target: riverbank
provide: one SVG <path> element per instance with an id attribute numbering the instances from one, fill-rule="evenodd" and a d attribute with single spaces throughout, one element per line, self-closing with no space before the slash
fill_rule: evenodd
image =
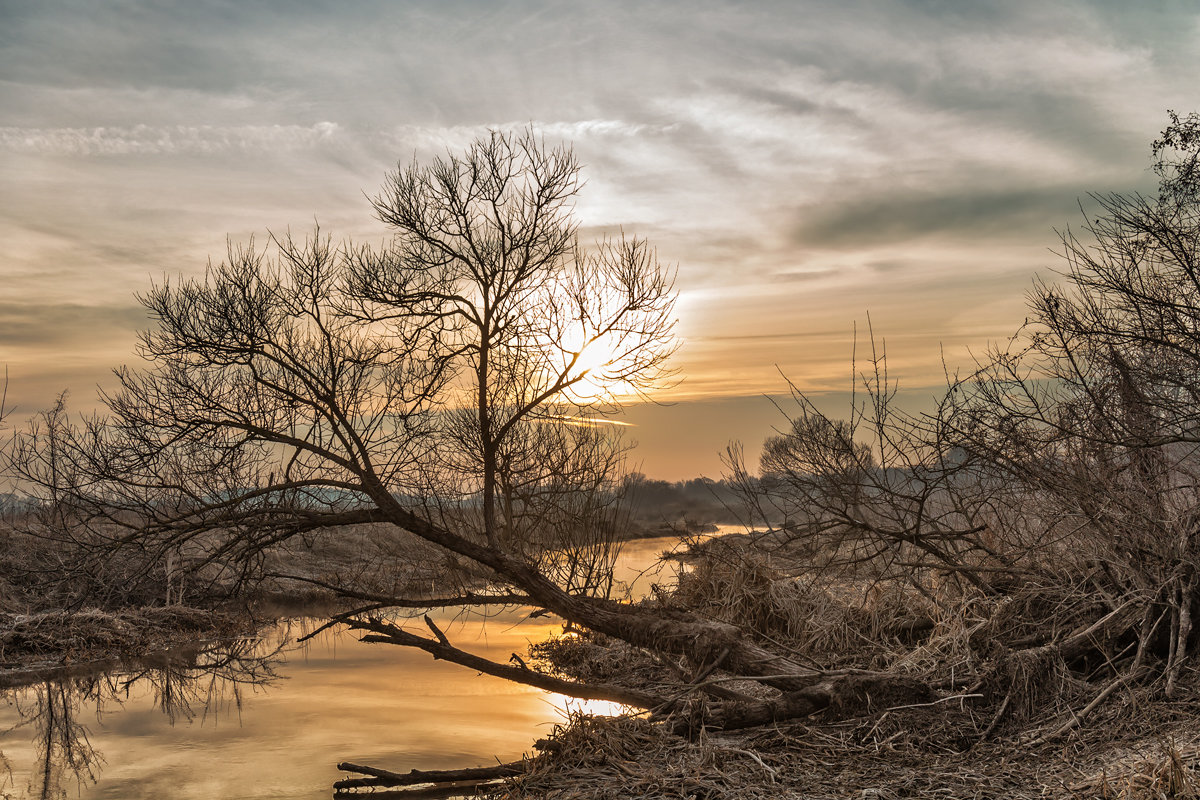
<path id="1" fill-rule="evenodd" d="M 739 732 L 708 735 L 689 742 L 642 718 L 580 718 L 556 732 L 545 746 L 549 752 L 530 761 L 529 770 L 487 796 L 495 800 L 598 800 L 602 798 L 706 798 L 726 800 L 824 800 L 926 798 L 998 800 L 1058 798 L 1076 800 L 1157 800 L 1161 798 L 1195 798 L 1200 787 L 1200 741 L 1194 710 L 1151 705 L 1138 725 L 1115 719 L 1116 730 L 1095 728 L 1069 742 L 1030 747 L 1007 737 L 964 750 L 938 737 L 945 728 L 945 711 L 915 708 L 875 713 L 833 725 L 813 721 L 770 726 Z"/>
<path id="2" fill-rule="evenodd" d="M 1107 663 L 1133 658 L 1137 639 L 1104 635 L 1102 625 L 1120 615 L 1065 586 L 1016 581 L 989 597 L 944 586 L 940 595 L 924 596 L 907 580 L 892 579 L 860 564 L 831 570 L 829 552 L 815 557 L 777 537 L 734 535 L 706 539 L 683 552 L 690 568 L 671 591 L 659 592 L 650 602 L 665 617 L 680 610 L 731 623 L 828 676 L 887 673 L 917 679 L 933 690 L 924 700 L 890 698 L 883 682 L 873 694 L 855 697 L 830 691 L 829 700 L 809 713 L 740 729 L 724 729 L 714 710 L 732 702 L 782 698 L 788 695 L 714 668 L 651 657 L 644 651 L 596 634 L 562 637 L 532 650 L 543 669 L 586 683 L 621 685 L 659 694 L 682 682 L 694 687 L 665 718 L 644 712 L 614 719 L 576 717 L 547 738 L 522 774 L 488 796 L 500 800 L 705 797 L 750 800 L 773 798 L 1045 798 L 1149 800 L 1200 797 L 1200 666 L 1190 663 L 1169 698 L 1152 680 L 1104 679 Z M 1150 646 L 1139 656 L 1149 665 L 1160 664 L 1169 654 Z"/>
<path id="3" fill-rule="evenodd" d="M 197 608 L 186 606 L 160 606 L 107 611 L 91 608 L 74 611 L 44 611 L 27 614 L 0 613 L 0 690 L 48 680 L 59 680 L 141 663 L 160 663 L 167 659 L 187 660 L 188 653 L 213 642 L 234 639 L 252 634 L 261 622 L 245 611 Z"/>
<path id="4" fill-rule="evenodd" d="M 599 635 L 578 632 L 557 636 L 555 617 L 531 619 L 520 610 L 496 617 L 467 637 L 456 610 L 432 615 L 434 626 L 465 650 L 485 646 L 493 663 L 522 663 L 588 685 L 617 685 L 675 699 L 668 718 L 603 706 L 612 717 L 587 717 L 578 707 L 549 731 L 522 733 L 508 727 L 503 747 L 466 756 L 425 751 L 419 759 L 395 741 L 391 750 L 353 750 L 336 741 L 315 757 L 393 770 L 471 768 L 527 753 L 516 776 L 488 789 L 494 798 L 584 800 L 621 797 L 797 798 L 894 797 L 999 797 L 1126 798 L 1191 797 L 1200 792 L 1200 674 L 1186 669 L 1176 697 L 1167 701 L 1153 686 L 1088 684 L 1098 666 L 1089 651 L 1065 660 L 1049 650 L 1042 661 L 1015 661 L 1011 654 L 1035 632 L 1053 638 L 1102 618 L 1103 610 L 1086 604 L 1064 617 L 1068 596 L 1055 587 L 1014 585 L 992 597 L 965 594 L 954 607 L 947 587 L 941 611 L 910 585 L 867 572 L 843 572 L 832 582 L 811 555 L 789 550 L 781 537 L 735 534 L 694 540 L 678 585 L 672 565 L 658 576 L 641 574 L 665 548 L 662 540 L 631 540 L 626 546 L 635 563 L 621 563 L 621 578 L 641 604 L 666 618 L 681 612 L 733 623 L 751 636 L 833 675 L 884 670 L 923 681 L 935 690 L 924 700 L 830 695 L 834 699 L 811 713 L 732 731 L 710 724 L 717 709 L 733 700 L 778 700 L 781 692 L 712 667 L 663 658 Z M 324 603 L 332 596 L 320 585 L 360 575 L 375 589 L 429 590 L 438 584 L 432 571 L 454 566 L 421 549 L 365 531 L 276 554 L 271 567 L 279 576 L 260 596 L 258 609 L 285 615 L 302 607 L 289 602 Z M 397 702 L 396 674 L 408 681 L 426 665 L 438 665 L 426 698 L 446 693 L 450 675 L 471 693 L 463 705 L 439 705 L 430 726 L 455 725 L 478 713 L 486 698 L 511 686 L 533 703 L 544 694 L 435 660 L 414 649 L 355 643 L 390 664 L 374 678 L 358 666 L 340 665 L 352 686 L 375 683 L 371 701 L 358 700 L 340 725 L 375 723 L 381 704 Z M 54 629 L 65 621 L 46 613 L 27 629 L 26 643 L 77 641 L 57 675 L 69 675 L 75 658 L 92 646 L 109 647 L 131 633 L 147 648 L 165 644 L 149 632 L 160 626 L 202 638 L 212 630 L 202 615 L 167 607 L 136 618 L 88 611 L 73 620 L 97 632 L 91 637 Z M 1076 725 L 1064 697 L 1083 711 L 1088 724 Z M 306 727 L 327 725 L 327 718 L 315 711 Z M 1025 669 L 1018 681 L 1000 669 Z M 340 680 L 321 691 L 346 692 Z M 1121 658 L 1121 641 L 1108 651 Z"/>
<path id="5" fill-rule="evenodd" d="M 206 566 L 189 575 L 186 565 L 171 572 L 151 570 L 138 578 L 136 592 L 119 585 L 81 590 L 82 578 L 55 541 L 12 531 L 0 531 L 0 689 L 54 677 L 102 671 L 116 664 L 156 658 L 196 645 L 250 635 L 282 618 L 329 616 L 378 598 L 445 597 L 484 586 L 483 577 L 443 550 L 391 525 L 360 525 L 330 533 L 317 532 L 276 545 L 264 554 L 258 578 L 243 587 Z M 717 531 L 715 524 L 682 522 L 655 527 L 631 526 L 625 541 L 635 550 L 657 540 Z M 645 567 L 624 568 L 618 578 L 622 585 L 632 585 Z M 660 552 L 652 547 L 638 557 L 650 564 Z"/>
<path id="6" fill-rule="evenodd" d="M 364 525 L 330 535 L 312 534 L 270 547 L 252 579 L 184 554 L 140 569 L 124 581 L 122 571 L 135 572 L 121 565 L 98 564 L 98 555 L 71 549 L 73 544 L 12 529 L 0 531 L 0 687 L 11 687 L 57 675 L 83 674 L 90 667 L 98 672 L 115 663 L 132 663 L 216 641 L 248 636 L 284 617 L 329 615 L 345 610 L 358 601 L 338 593 L 339 585 L 385 596 L 426 596 L 453 571 L 443 552 L 406 532 L 389 527 Z"/>

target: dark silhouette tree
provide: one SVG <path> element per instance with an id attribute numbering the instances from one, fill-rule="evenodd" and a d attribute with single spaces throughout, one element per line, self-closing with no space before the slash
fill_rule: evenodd
<path id="1" fill-rule="evenodd" d="M 562 692 L 668 710 L 689 691 L 707 691 L 722 701 L 707 718 L 714 725 L 749 725 L 829 706 L 847 677 L 853 692 L 870 692 L 874 675 L 831 673 L 802 664 L 746 635 L 738 626 L 679 611 L 657 611 L 608 598 L 602 569 L 621 520 L 610 503 L 621 482 L 619 451 L 596 418 L 619 405 L 621 396 L 647 392 L 670 377 L 665 362 L 674 349 L 672 277 L 645 240 L 620 236 L 585 248 L 578 243 L 572 203 L 580 187 L 578 163 L 568 149 L 548 147 L 534 135 L 491 133 L 463 153 L 405 167 L 390 175 L 374 209 L 395 234 L 387 247 L 335 246 L 318 233 L 303 241 L 273 236 L 269 250 L 236 246 L 201 279 L 162 283 L 141 298 L 158 325 L 142 335 L 139 353 L 151 366 L 119 370 L 120 388 L 105 397 L 108 415 L 71 426 L 60 415 L 21 441 L 16 454 L 27 482 L 53 490 L 63 529 L 129 584 L 168 563 L 185 563 L 190 574 L 252 579 L 267 548 L 300 534 L 368 523 L 404 530 L 438 547 L 486 583 L 444 598 L 393 596 L 346 583 L 336 588 L 370 604 L 337 620 L 376 640 L 425 649 L 440 658 Z M 431 637 L 406 629 L 387 616 L 388 609 L 440 605 L 513 605 L 535 606 L 577 625 L 661 654 L 687 659 L 701 677 L 719 666 L 786 691 L 782 696 L 756 701 L 684 680 L 676 693 L 650 694 L 613 686 L 585 686 L 509 665 L 491 664 L 456 649 L 430 621 Z"/>
<path id="2" fill-rule="evenodd" d="M 1200 148 L 1200 116 L 1170 113 L 1170 123 L 1153 146 L 1153 168 L 1159 179 L 1158 195 L 1124 194 L 1092 195 L 1100 211 L 1087 219 L 1081 234 L 1067 229 L 1061 236 L 1065 269 L 1058 284 L 1037 283 L 1031 297 L 1031 319 L 1010 349 L 995 351 L 957 403 L 955 426 L 965 446 L 990 459 L 1006 476 L 1027 488 L 1048 531 L 1073 531 L 1066 541 L 1094 565 L 1093 590 L 1137 607 L 1136 655 L 1119 678 L 1144 668 L 1157 649 L 1163 657 L 1161 669 L 1148 670 L 1169 696 L 1175 693 L 1182 670 L 1198 645 L 1193 622 L 1200 609 L 1200 496 L 1196 489 L 1200 468 L 1200 187 L 1196 177 Z"/>
<path id="3" fill-rule="evenodd" d="M 985 738 L 1020 707 L 1025 715 L 1060 712 L 1062 719 L 1041 731 L 1039 741 L 1077 726 L 1117 691 L 1136 686 L 1153 696 L 1176 697 L 1200 644 L 1194 620 L 1200 612 L 1200 187 L 1200 117 L 1171 115 L 1170 124 L 1153 146 L 1153 167 L 1160 180 L 1158 194 L 1093 194 L 1098 209 L 1081 230 L 1061 233 L 1064 268 L 1059 281 L 1034 284 L 1027 323 L 1008 343 L 988 350 L 968 376 L 952 378 L 934 412 L 909 414 L 895 408 L 895 383 L 888 380 L 885 356 L 873 353 L 846 421 L 827 417 L 799 390 L 787 429 L 765 443 L 757 482 L 736 449 L 728 460 L 762 519 L 783 521 L 764 543 L 782 550 L 801 542 L 814 560 L 800 570 L 826 569 L 823 586 L 839 587 L 867 580 L 910 587 L 928 602 L 926 626 L 969 610 L 988 609 L 965 644 L 981 666 L 964 684 L 997 701 Z M 1047 690 L 1055 671 L 1077 674 L 1079 694 Z"/>

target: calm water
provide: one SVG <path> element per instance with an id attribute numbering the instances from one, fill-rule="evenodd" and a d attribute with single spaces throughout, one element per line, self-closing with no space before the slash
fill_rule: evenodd
<path id="1" fill-rule="evenodd" d="M 0 702 L 0 800 L 48 797 L 134 800 L 138 798 L 328 798 L 334 781 L 348 776 L 335 770 L 337 761 L 364 763 L 399 771 L 486 765 L 517 758 L 565 716 L 567 704 L 596 713 L 612 712 L 611 703 L 584 703 L 475 673 L 412 649 L 358 642 L 352 633 L 326 632 L 299 648 L 293 642 L 314 623 L 296 619 L 278 625 L 253 642 L 233 643 L 201 655 L 199 666 L 113 672 L 87 678 L 44 683 L 4 693 Z M 514 611 L 485 621 L 445 614 L 434 617 L 455 645 L 500 662 L 561 630 L 558 625 Z M 617 578 L 644 592 L 652 581 L 669 581 L 670 567 L 640 575 L 672 541 L 655 539 L 629 543 L 622 552 Z"/>

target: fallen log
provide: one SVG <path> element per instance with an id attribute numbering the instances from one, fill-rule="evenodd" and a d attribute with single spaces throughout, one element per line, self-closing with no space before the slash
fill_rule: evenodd
<path id="1" fill-rule="evenodd" d="M 738 626 L 683 612 L 666 613 L 660 608 L 652 612 L 604 598 L 589 597 L 568 593 L 526 560 L 490 545 L 477 542 L 438 525 L 406 508 L 380 482 L 364 484 L 363 489 L 376 504 L 381 517 L 419 537 L 490 569 L 515 591 L 528 596 L 531 604 L 556 614 L 569 622 L 623 641 L 633 646 L 685 657 L 697 665 L 707 665 L 727 650 L 723 668 L 733 673 L 753 678 L 782 691 L 803 689 L 822 680 L 821 672 L 770 650 L 749 638 Z"/>
<path id="2" fill-rule="evenodd" d="M 1136 625 L 1142 610 L 1136 600 L 1129 600 L 1099 619 L 1076 630 L 1060 640 L 1034 647 L 1008 651 L 1000 658 L 993 672 L 997 675 L 1015 674 L 1018 669 L 1028 670 L 1048 659 L 1057 658 L 1068 662 L 1092 652 L 1103 651 L 1104 647 L 1118 638 Z"/>
<path id="3" fill-rule="evenodd" d="M 933 691 L 927 684 L 906 676 L 883 673 L 852 672 L 845 674 L 825 673 L 823 682 L 784 692 L 780 697 L 767 700 L 730 700 L 713 706 L 703 721 L 682 717 L 669 724 L 678 735 L 690 735 L 700 723 L 705 728 L 734 730 L 808 716 L 835 705 L 843 716 L 899 704 L 926 702 L 933 698 Z M 654 711 L 657 718 L 667 716 L 685 692 L 705 689 L 704 672 L 699 682 L 682 685 L 680 697 L 665 697 L 613 684 L 591 684 L 562 679 L 529 669 L 521 660 L 518 666 L 497 663 L 454 648 L 427 615 L 424 621 L 438 639 L 428 639 L 377 618 L 344 620 L 344 624 L 354 629 L 368 631 L 361 641 L 386 643 L 419 648 L 439 658 L 492 675 L 557 693 L 587 699 L 605 700 Z M 780 675 L 765 678 L 787 679 L 792 676 Z M 719 658 L 710 668 L 716 669 Z"/>
<path id="4" fill-rule="evenodd" d="M 336 791 L 333 796 L 337 798 L 367 797 L 371 800 L 449 800 L 453 798 L 477 798 L 480 793 L 502 788 L 505 784 L 501 781 L 471 782 L 472 781 L 417 787 L 413 787 L 364 792 L 344 791 Z"/>
<path id="5" fill-rule="evenodd" d="M 756 702 L 723 703 L 714 707 L 702 722 L 705 728 L 728 730 L 742 729 L 809 716 L 828 710 L 839 718 L 886 709 L 894 706 L 926 703 L 934 698 L 934 691 L 924 682 L 907 676 L 882 673 L 854 673 L 833 677 L 812 686 L 783 693 L 780 697 Z M 695 722 L 686 718 L 675 721 L 672 730 L 679 735 L 690 735 L 695 727 Z"/>
<path id="6" fill-rule="evenodd" d="M 339 770 L 361 774 L 370 777 L 342 779 L 334 784 L 335 791 L 344 793 L 348 790 L 361 788 L 453 784 L 462 784 L 461 788 L 524 774 L 527 765 L 525 761 L 516 761 L 493 766 L 445 770 L 412 770 L 407 773 L 400 773 L 374 767 L 345 762 L 336 765 Z"/>

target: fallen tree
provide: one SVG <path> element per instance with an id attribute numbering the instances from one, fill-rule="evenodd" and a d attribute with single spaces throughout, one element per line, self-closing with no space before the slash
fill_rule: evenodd
<path id="1" fill-rule="evenodd" d="M 811 713 L 860 682 L 797 661 L 732 624 L 688 612 L 636 606 L 610 597 L 612 556 L 623 533 L 621 445 L 604 423 L 623 395 L 644 393 L 670 379 L 665 363 L 674 348 L 672 278 L 645 241 L 623 237 L 581 247 L 571 206 L 579 186 L 578 167 L 570 150 L 549 148 L 535 136 L 492 133 L 460 155 L 403 167 L 390 176 L 374 208 L 395 236 L 385 249 L 333 244 L 318 233 L 303 242 L 272 236 L 272 256 L 251 246 L 231 247 L 226 262 L 209 268 L 204 277 L 156 285 L 142 299 L 158 326 L 142 335 L 139 353 L 152 367 L 117 371 L 121 388 L 105 397 L 107 416 L 71 424 L 60 407 L 19 441 L 16 458 L 25 481 L 42 489 L 46 528 L 64 536 L 93 570 L 121 562 L 129 584 L 184 564 L 184 578 L 234 586 L 255 579 L 264 551 L 290 537 L 355 525 L 395 526 L 441 548 L 479 590 L 461 596 L 474 604 L 519 602 L 557 615 L 572 624 L 690 664 L 694 675 L 719 669 L 792 694 L 766 705 L 725 697 L 708 717 L 714 725 Z M 488 672 L 581 696 L 601 696 L 666 713 L 688 686 L 654 698 L 627 688 L 577 686 L 525 668 L 483 664 L 451 646 L 435 629 L 433 639 L 411 633 L 383 617 L 387 607 L 411 607 L 422 603 L 351 583 L 334 586 L 349 597 L 377 601 L 373 611 L 339 619 L 374 640 L 422 649 Z"/>
<path id="2" fill-rule="evenodd" d="M 59 408 L 18 440 L 14 460 L 26 484 L 40 489 L 40 534 L 63 537 L 89 581 L 119 571 L 127 585 L 171 577 L 182 596 L 199 583 L 236 589 L 261 577 L 264 552 L 293 537 L 368 525 L 406 532 L 438 547 L 461 583 L 439 588 L 438 597 L 400 595 L 360 577 L 347 583 L 304 578 L 369 605 L 335 619 L 372 641 L 422 649 L 437 658 L 556 692 L 629 704 L 675 735 L 811 719 L 825 722 L 950 704 L 985 710 L 988 723 L 955 730 L 952 747 L 967 750 L 1025 714 L 1090 714 L 1103 699 L 1134 685 L 1178 692 L 1196 646 L 1195 419 L 1185 393 L 1194 372 L 1185 323 L 1148 355 L 1145 330 L 1125 331 L 1116 312 L 1073 323 L 1097 302 L 1087 262 L 1077 262 L 1075 301 L 1047 289 L 1022 357 L 1000 352 L 952 389 L 932 417 L 895 413 L 882 355 L 864 380 L 867 400 L 845 422 L 827 419 L 802 393 L 788 432 L 767 442 L 759 475 L 731 454 L 733 476 L 773 530 L 727 555 L 706 547 L 705 564 L 654 602 L 632 603 L 613 597 L 611 566 L 627 520 L 621 505 L 623 447 L 605 420 L 625 396 L 648 392 L 670 377 L 665 362 L 674 349 L 672 279 L 645 241 L 623 237 L 582 248 L 570 207 L 579 187 L 578 167 L 569 150 L 547 148 L 536 136 L 493 133 L 459 155 L 398 169 L 373 204 L 394 238 L 384 249 L 273 237 L 271 252 L 237 246 L 202 278 L 158 285 L 141 298 L 158 325 L 140 339 L 147 370 L 122 369 L 105 417 L 71 423 Z M 398 610 L 443 605 L 517 605 L 552 614 L 659 670 L 653 687 L 553 674 L 562 668 L 486 661 L 455 647 L 432 622 L 421 635 L 398 623 Z M 1194 251 L 1165 248 L 1160 259 L 1137 261 L 1161 272 Z M 1153 332 L 1188 298 L 1162 301 Z M 1044 704 L 1048 675 L 1067 688 Z M 1170 229 L 1194 240 L 1194 215 Z"/>

